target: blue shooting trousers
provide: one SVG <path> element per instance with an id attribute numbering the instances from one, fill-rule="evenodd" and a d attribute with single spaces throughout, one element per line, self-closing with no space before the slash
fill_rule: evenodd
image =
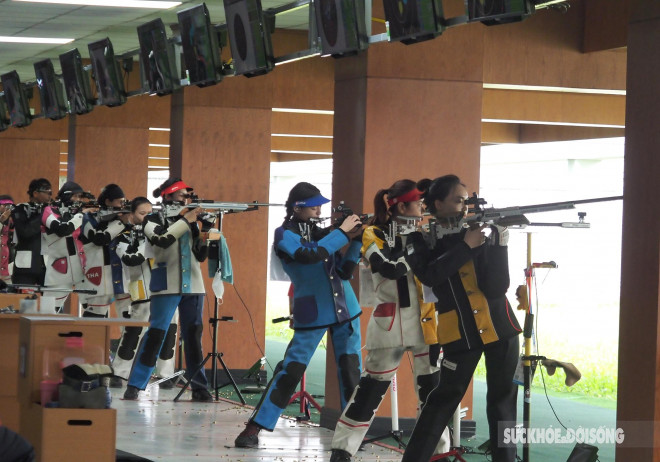
<path id="1" fill-rule="evenodd" d="M 201 345 L 203 305 L 204 295 L 200 294 L 185 295 L 176 294 L 151 296 L 151 305 L 150 325 L 142 340 L 129 378 L 128 385 L 136 387 L 141 390 L 145 389 L 153 372 L 168 329 L 175 311 L 178 308 L 186 362 L 186 377 L 190 380 L 191 374 L 195 372 L 203 360 Z M 204 370 L 197 372 L 190 386 L 194 390 L 207 388 L 208 383 Z"/>
<path id="2" fill-rule="evenodd" d="M 361 372 L 361 340 L 359 316 L 351 321 L 335 326 L 305 330 L 296 330 L 291 341 L 288 346 L 283 359 L 278 365 L 266 391 L 262 397 L 250 420 L 269 431 L 273 430 L 280 416 L 288 404 L 319 343 L 328 329 L 332 340 L 334 354 L 337 365 L 340 395 L 342 409 L 345 407 L 359 381 Z"/>

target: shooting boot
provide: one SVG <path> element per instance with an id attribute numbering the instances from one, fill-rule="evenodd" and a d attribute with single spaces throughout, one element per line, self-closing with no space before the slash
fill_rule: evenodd
<path id="1" fill-rule="evenodd" d="M 163 382 L 159 383 L 159 388 L 162 389 L 173 389 L 175 384 L 176 379 L 170 379 Z"/>
<path id="2" fill-rule="evenodd" d="M 123 397 L 125 401 L 126 400 L 137 400 L 138 398 L 139 393 L 139 389 L 136 387 L 129 385 L 128 385 Z"/>
<path id="3" fill-rule="evenodd" d="M 353 459 L 351 459 L 351 454 L 344 450 L 338 449 L 332 449 L 331 458 L 330 457 L 330 462 L 349 462 Z"/>
<path id="4" fill-rule="evenodd" d="M 258 435 L 261 429 L 262 428 L 250 421 L 247 424 L 245 428 L 238 436 L 235 440 L 235 447 L 242 448 L 258 448 Z"/>
<path id="5" fill-rule="evenodd" d="M 211 402 L 213 401 L 213 397 L 206 388 L 201 388 L 203 389 L 199 389 L 193 390 L 192 395 L 192 401 L 199 402 Z"/>

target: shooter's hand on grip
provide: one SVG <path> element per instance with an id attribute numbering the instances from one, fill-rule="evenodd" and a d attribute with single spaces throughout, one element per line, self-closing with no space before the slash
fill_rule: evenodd
<path id="1" fill-rule="evenodd" d="M 347 234 L 351 239 L 361 232 L 361 228 L 362 224 L 358 215 L 352 214 L 344 219 L 342 223 L 339 228 Z"/>
<path id="2" fill-rule="evenodd" d="M 464 242 L 471 248 L 475 248 L 481 246 L 485 241 L 486 237 L 484 231 L 485 228 L 490 226 L 486 224 L 482 224 L 475 227 L 470 227 L 466 232 L 464 238 Z"/>
<path id="3" fill-rule="evenodd" d="M 193 223 L 198 220 L 198 216 L 204 212 L 203 208 L 199 207 L 196 208 L 191 210 L 188 210 L 183 216 L 189 223 Z"/>

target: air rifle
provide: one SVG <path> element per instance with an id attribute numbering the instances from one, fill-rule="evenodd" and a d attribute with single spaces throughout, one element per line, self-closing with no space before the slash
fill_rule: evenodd
<path id="1" fill-rule="evenodd" d="M 460 232 L 462 229 L 486 223 L 506 227 L 515 226 L 522 227 L 540 225 L 547 227 L 548 223 L 530 223 L 526 216 L 528 214 L 564 210 L 575 209 L 576 205 L 617 200 L 622 200 L 624 196 L 616 196 L 561 202 L 500 208 L 485 208 L 486 201 L 474 193 L 467 201 L 468 207 L 468 213 L 461 218 L 445 220 L 442 224 L 437 220 L 430 220 L 428 227 L 432 240 L 439 239 L 446 235 Z M 568 228 L 586 228 L 590 225 L 584 222 L 585 213 L 578 213 L 579 221 L 554 224 L 552 225 Z"/>
<path id="2" fill-rule="evenodd" d="M 28 291 L 42 293 L 54 292 L 86 294 L 93 295 L 97 294 L 97 290 L 93 289 L 77 289 L 66 287 L 48 287 L 40 285 L 22 284 L 7 284 L 0 281 L 0 291 L 4 291 L 12 293 L 20 293 L 23 291 Z"/>
<path id="3" fill-rule="evenodd" d="M 200 208 L 204 209 L 208 214 L 217 215 L 221 214 L 245 212 L 257 210 L 261 207 L 272 206 L 283 206 L 283 204 L 267 203 L 261 203 L 256 201 L 247 203 L 233 202 L 218 202 L 210 200 L 203 200 L 195 197 L 192 202 L 188 204 L 178 203 L 164 204 L 166 205 L 158 204 L 153 206 L 153 210 L 162 212 L 169 217 L 178 215 L 185 211 Z"/>

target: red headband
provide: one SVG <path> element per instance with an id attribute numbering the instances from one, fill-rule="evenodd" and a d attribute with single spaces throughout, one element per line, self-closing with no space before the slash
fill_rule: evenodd
<path id="1" fill-rule="evenodd" d="M 183 181 L 178 181 L 165 189 L 161 191 L 161 196 L 174 193 L 175 192 L 182 189 L 193 189 L 185 184 Z"/>
<path id="2" fill-rule="evenodd" d="M 14 202 L 12 200 L 8 199 L 0 199 L 0 205 L 14 204 Z"/>
<path id="3" fill-rule="evenodd" d="M 408 192 L 400 196 L 392 198 L 388 197 L 387 201 L 388 207 L 390 207 L 398 203 L 405 203 L 420 200 L 421 198 L 422 192 L 415 188 Z"/>

